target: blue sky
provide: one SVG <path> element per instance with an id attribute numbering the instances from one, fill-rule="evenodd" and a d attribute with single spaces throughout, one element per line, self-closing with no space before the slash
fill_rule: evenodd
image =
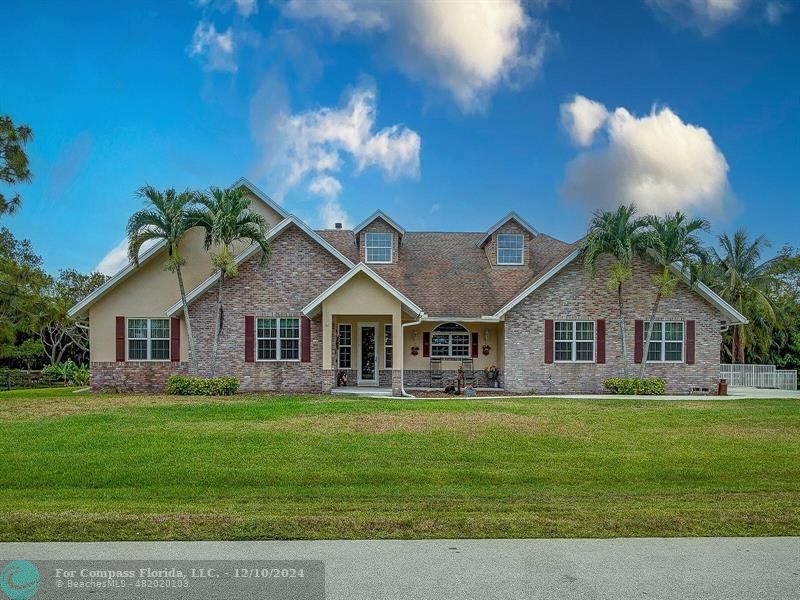
<path id="1" fill-rule="evenodd" d="M 0 41 L 0 111 L 34 128 L 31 157 L 34 182 L 19 187 L 25 202 L 18 214 L 3 221 L 17 236 L 30 238 L 49 270 L 71 267 L 89 271 L 123 240 L 126 220 L 140 205 L 133 192 L 145 182 L 159 187 L 204 188 L 246 177 L 317 228 L 341 220 L 353 225 L 379 207 L 410 230 L 482 230 L 513 209 L 539 229 L 570 242 L 583 234 L 591 211 L 633 199 L 647 212 L 681 209 L 710 218 L 714 233 L 742 228 L 767 235 L 774 247 L 797 242 L 800 128 L 800 5 L 781 0 L 640 0 L 601 3 L 566 0 L 448 4 L 414 0 L 393 4 L 350 0 L 324 1 L 208 0 L 204 2 L 70 3 L 17 2 L 4 8 L 7 27 Z"/>

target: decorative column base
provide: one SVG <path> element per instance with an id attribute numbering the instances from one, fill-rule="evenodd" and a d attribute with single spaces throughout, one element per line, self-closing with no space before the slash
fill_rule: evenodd
<path id="1" fill-rule="evenodd" d="M 392 370 L 392 392 L 394 396 L 401 396 L 402 394 L 401 385 L 402 371 L 398 369 L 396 370 Z"/>
<path id="2" fill-rule="evenodd" d="M 321 393 L 330 393 L 333 387 L 335 387 L 336 381 L 335 382 L 336 375 L 336 371 L 332 370 L 322 370 L 322 378 Z"/>

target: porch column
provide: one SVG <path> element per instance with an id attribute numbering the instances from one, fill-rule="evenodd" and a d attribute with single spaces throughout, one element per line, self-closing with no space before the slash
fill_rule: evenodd
<path id="1" fill-rule="evenodd" d="M 322 378 L 323 376 L 322 389 L 323 392 L 329 392 L 334 385 L 335 374 L 332 365 L 332 351 L 333 317 L 327 304 L 323 301 L 322 314 Z"/>
<path id="2" fill-rule="evenodd" d="M 402 372 L 399 367 L 400 367 L 403 354 L 403 337 L 401 307 L 399 302 L 392 315 L 392 333 L 393 337 L 392 356 L 392 394 L 398 396 L 402 393 L 400 383 Z"/>

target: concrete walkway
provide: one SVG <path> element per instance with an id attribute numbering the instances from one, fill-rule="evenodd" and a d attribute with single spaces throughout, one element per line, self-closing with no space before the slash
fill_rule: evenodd
<path id="1" fill-rule="evenodd" d="M 634 598 L 689 600 L 787 599 L 800 597 L 800 538 L 655 538 L 649 539 L 579 540 L 438 540 L 416 541 L 200 542 L 24 543 L 0 543 L 0 558 L 37 560 L 56 559 L 143 559 L 202 560 L 225 559 L 270 560 L 324 560 L 327 599 L 413 600 L 532 599 L 600 599 L 619 600 Z"/>

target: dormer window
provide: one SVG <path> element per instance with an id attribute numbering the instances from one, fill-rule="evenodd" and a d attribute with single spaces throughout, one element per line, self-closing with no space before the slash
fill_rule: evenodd
<path id="1" fill-rule="evenodd" d="M 524 261 L 524 238 L 522 234 L 497 234 L 497 265 L 522 265 Z"/>
<path id="2" fill-rule="evenodd" d="M 367 263 L 392 263 L 393 258 L 392 254 L 393 250 L 393 234 L 381 232 L 367 232 L 365 235 L 365 254 Z"/>

